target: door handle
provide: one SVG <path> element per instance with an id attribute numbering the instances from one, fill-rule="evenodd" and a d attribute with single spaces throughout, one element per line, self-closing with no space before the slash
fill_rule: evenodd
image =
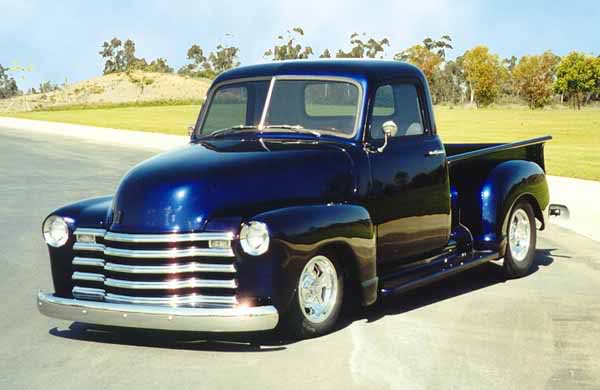
<path id="1" fill-rule="evenodd" d="M 431 157 L 431 156 L 435 156 L 444 155 L 446 151 L 439 149 L 436 150 L 431 150 L 427 152 L 426 156 Z"/>

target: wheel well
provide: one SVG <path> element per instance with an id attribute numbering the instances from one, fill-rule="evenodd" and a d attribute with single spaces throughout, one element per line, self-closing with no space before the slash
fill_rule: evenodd
<path id="1" fill-rule="evenodd" d="M 355 254 L 349 245 L 339 242 L 325 244 L 319 248 L 318 253 L 331 254 L 336 262 L 342 267 L 345 279 L 345 293 L 346 297 L 353 296 L 353 298 L 361 300 L 361 286 L 359 278 L 359 272 L 357 266 L 357 259 Z"/>
<path id="2" fill-rule="evenodd" d="M 514 204 L 517 204 L 518 202 L 523 200 L 528 202 L 532 207 L 536 218 L 541 224 L 540 230 L 544 230 L 545 226 L 545 221 L 543 213 L 539 204 L 537 200 L 533 195 L 529 194 L 524 194 L 517 199 Z M 509 212 L 512 210 L 512 206 Z"/>

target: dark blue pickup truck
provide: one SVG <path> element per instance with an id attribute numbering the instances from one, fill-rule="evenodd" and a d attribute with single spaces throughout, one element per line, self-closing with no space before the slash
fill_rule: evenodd
<path id="1" fill-rule="evenodd" d="M 238 68 L 219 75 L 210 89 L 187 146 L 156 156 L 134 167 L 122 179 L 114 195 L 84 200 L 53 211 L 43 223 L 43 234 L 49 250 L 55 293 L 38 293 L 39 312 L 52 317 L 88 323 L 130 327 L 211 332 L 261 331 L 280 327 L 301 338 L 321 335 L 332 329 L 344 302 L 371 305 L 381 297 L 402 292 L 493 260 L 502 259 L 506 277 L 523 277 L 533 264 L 537 229 L 543 229 L 550 196 L 545 176 L 543 146 L 550 136 L 508 144 L 444 144 L 438 136 L 426 78 L 417 67 L 394 61 L 325 60 L 280 62 Z"/>

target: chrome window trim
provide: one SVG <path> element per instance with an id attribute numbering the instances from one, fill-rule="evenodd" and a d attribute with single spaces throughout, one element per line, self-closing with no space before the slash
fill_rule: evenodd
<path id="1" fill-rule="evenodd" d="M 363 105 L 365 100 L 365 90 L 360 82 L 354 78 L 342 76 L 314 75 L 272 75 L 274 76 L 253 77 L 228 80 L 218 83 L 211 87 L 199 118 L 197 129 L 195 133 L 195 137 L 202 137 L 201 130 L 206 119 L 208 108 L 212 102 L 215 92 L 224 86 L 231 84 L 238 84 L 246 82 L 261 81 L 265 81 L 270 80 L 269 90 L 268 90 L 260 121 L 258 125 L 258 130 L 262 131 L 270 103 L 272 91 L 277 80 L 297 80 L 346 82 L 358 87 L 358 97 L 355 122 L 353 132 L 347 135 L 342 133 L 327 132 L 326 135 L 347 139 L 352 139 L 358 134 L 360 125 L 363 121 L 364 113 Z"/>

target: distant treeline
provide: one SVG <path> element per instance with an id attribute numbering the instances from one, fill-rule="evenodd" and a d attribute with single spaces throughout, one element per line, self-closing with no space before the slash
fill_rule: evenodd
<path id="1" fill-rule="evenodd" d="M 468 103 L 483 107 L 495 103 L 525 103 L 531 108 L 540 108 L 552 103 L 567 103 L 578 109 L 592 101 L 600 100 L 600 57 L 578 52 L 572 52 L 562 58 L 549 51 L 534 55 L 525 55 L 519 59 L 514 56 L 502 59 L 496 54 L 491 53 L 486 46 L 475 46 L 453 60 L 446 59 L 446 52 L 453 49 L 451 36 L 445 35 L 436 40 L 427 37 L 420 43 L 393 54 L 392 59 L 411 63 L 419 67 L 428 79 L 434 104 L 461 104 Z M 302 28 L 296 27 L 277 37 L 276 44 L 264 51 L 264 57 L 274 61 L 293 59 L 328 58 L 387 58 L 386 52 L 390 47 L 390 41 L 386 37 L 379 39 L 368 37 L 364 34 L 353 33 L 350 37 L 349 51 L 342 49 L 331 51 L 327 48 L 317 56 L 312 47 L 301 43 L 304 32 Z M 201 46 L 194 44 L 187 51 L 188 63 L 177 70 L 178 74 L 190 77 L 215 78 L 218 74 L 240 65 L 239 58 L 240 48 L 230 45 L 219 44 L 211 53 L 205 53 Z M 154 72 L 175 73 L 174 69 L 169 66 L 165 57 L 149 61 L 135 56 L 135 43 L 129 39 L 122 42 L 118 37 L 103 43 L 100 53 L 105 62 L 103 74 L 140 70 Z M 0 98 L 13 96 L 19 93 L 16 83 L 0 64 Z M 40 84 L 40 91 L 45 92 L 57 87 L 49 83 Z"/>

